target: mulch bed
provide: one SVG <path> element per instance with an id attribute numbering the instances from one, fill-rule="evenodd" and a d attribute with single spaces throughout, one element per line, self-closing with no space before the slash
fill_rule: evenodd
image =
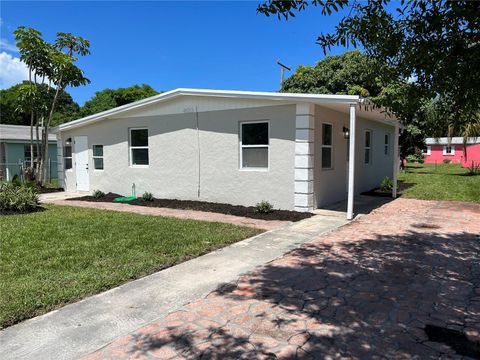
<path id="1" fill-rule="evenodd" d="M 37 188 L 36 186 L 36 190 L 38 194 L 52 193 L 57 192 L 61 192 L 65 190 L 62 188 L 51 188 L 38 186 Z"/>
<path id="2" fill-rule="evenodd" d="M 140 198 L 125 203 L 128 204 L 141 206 L 190 210 L 219 213 L 256 219 L 269 220 L 279 220 L 296 222 L 313 216 L 315 214 L 284 210 L 275 210 L 268 214 L 256 213 L 254 207 L 248 207 L 236 205 L 198 201 L 170 199 L 155 199 L 150 202 L 145 201 Z M 114 193 L 107 193 L 103 198 L 95 198 L 91 196 L 86 196 L 68 199 L 68 200 L 97 202 L 114 202 L 114 199 L 122 196 Z"/>
<path id="3" fill-rule="evenodd" d="M 361 195 L 373 196 L 378 197 L 389 197 L 393 196 L 391 191 L 386 191 L 380 189 L 380 188 L 376 188 L 369 191 L 361 193 Z M 416 184 L 410 183 L 406 183 L 402 181 L 398 181 L 397 188 L 397 196 L 400 197 L 401 195 L 400 193 L 405 190 L 415 185 Z"/>

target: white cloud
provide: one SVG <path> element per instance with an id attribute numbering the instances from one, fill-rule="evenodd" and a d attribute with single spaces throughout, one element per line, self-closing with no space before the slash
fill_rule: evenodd
<path id="1" fill-rule="evenodd" d="M 0 38 L 0 49 L 1 49 L 12 52 L 17 52 L 18 54 L 18 49 L 15 44 L 11 43 L 5 38 Z"/>
<path id="2" fill-rule="evenodd" d="M 0 52 L 0 89 L 4 89 L 19 83 L 23 81 L 28 79 L 28 68 L 20 59 L 9 54 L 4 51 Z"/>

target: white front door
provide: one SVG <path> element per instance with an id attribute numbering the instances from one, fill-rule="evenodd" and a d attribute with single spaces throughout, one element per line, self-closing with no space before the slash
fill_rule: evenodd
<path id="1" fill-rule="evenodd" d="M 74 151 L 75 161 L 76 183 L 76 187 L 77 191 L 90 191 L 89 185 L 88 156 L 88 136 L 75 136 L 74 139 Z"/>

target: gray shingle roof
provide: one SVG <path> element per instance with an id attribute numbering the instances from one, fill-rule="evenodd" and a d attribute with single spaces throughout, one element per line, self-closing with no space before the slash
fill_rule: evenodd
<path id="1" fill-rule="evenodd" d="M 8 140 L 17 141 L 30 141 L 30 126 L 12 125 L 0 124 L 0 140 L 4 141 Z M 49 141 L 56 141 L 56 134 L 48 134 Z M 35 129 L 34 131 L 34 140 L 35 138 Z"/>

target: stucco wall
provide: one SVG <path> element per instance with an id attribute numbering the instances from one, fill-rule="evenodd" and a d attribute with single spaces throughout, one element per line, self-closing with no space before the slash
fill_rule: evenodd
<path id="1" fill-rule="evenodd" d="M 357 152 L 355 172 L 355 187 L 356 193 L 364 192 L 372 189 L 378 187 L 383 179 L 387 176 L 391 179 L 393 178 L 393 144 L 394 128 L 395 127 L 374 121 L 359 118 L 357 124 L 356 148 Z M 371 130 L 372 134 L 372 140 L 371 151 L 372 155 L 371 164 L 365 164 L 364 159 L 365 130 Z M 385 134 L 389 134 L 390 143 L 387 156 L 384 153 L 384 138 Z"/>
<path id="2" fill-rule="evenodd" d="M 321 207 L 347 199 L 348 164 L 347 160 L 348 140 L 344 139 L 343 127 L 349 128 L 349 114 L 338 112 L 324 107 L 316 106 L 315 113 L 315 166 L 314 187 L 317 207 Z M 377 122 L 357 117 L 356 140 L 355 190 L 356 194 L 378 187 L 383 178 L 387 175 L 392 180 L 393 170 L 393 141 L 394 127 Z M 321 169 L 321 154 L 322 126 L 323 122 L 332 124 L 333 140 L 333 169 Z M 364 162 L 364 136 L 366 130 L 372 130 L 371 164 L 367 165 Z M 384 154 L 384 136 L 387 132 L 390 136 L 390 143 L 388 156 Z"/>
<path id="3" fill-rule="evenodd" d="M 131 191 L 132 182 L 136 184 L 137 196 L 146 191 L 152 192 L 156 197 L 200 200 L 245 205 L 252 205 L 264 199 L 270 201 L 276 208 L 293 209 L 294 203 L 295 105 L 274 106 L 243 109 L 199 112 L 200 144 L 200 198 L 197 193 L 199 174 L 197 136 L 195 112 L 166 115 L 139 116 L 104 120 L 97 123 L 61 133 L 62 140 L 71 137 L 83 135 L 88 136 L 90 189 L 129 195 Z M 239 170 L 239 125 L 241 121 L 269 120 L 270 124 L 270 168 L 266 171 L 255 171 Z M 149 154 L 150 162 L 148 168 L 129 167 L 128 129 L 133 127 L 147 127 L 149 131 Z M 104 171 L 93 170 L 92 145 L 104 145 Z M 67 191 L 75 191 L 75 165 L 73 169 L 65 172 L 65 185 Z"/>

